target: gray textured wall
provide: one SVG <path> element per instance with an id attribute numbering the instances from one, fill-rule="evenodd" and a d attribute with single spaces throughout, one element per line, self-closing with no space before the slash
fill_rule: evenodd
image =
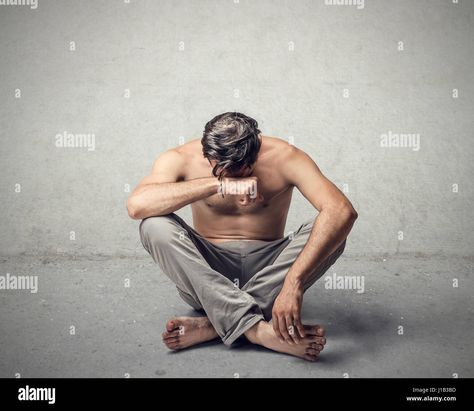
<path id="1" fill-rule="evenodd" d="M 326 175 L 347 192 L 360 214 L 346 254 L 369 254 L 405 252 L 471 255 L 474 242 L 472 168 L 474 155 L 473 126 L 474 1 L 465 0 L 365 1 L 364 7 L 327 5 L 324 0 L 245 0 L 113 1 L 38 1 L 38 7 L 0 5 L 0 82 L 1 160 L 0 189 L 2 200 L 0 254 L 49 253 L 134 255 L 146 254 L 139 242 L 137 222 L 129 219 L 124 206 L 128 192 L 149 171 L 155 157 L 163 150 L 200 136 L 205 122 L 222 111 L 237 110 L 257 118 L 264 134 L 290 139 L 313 157 Z M 95 149 L 58 147 L 58 134 L 95 134 Z M 382 147 L 382 135 L 390 132 L 420 135 L 420 147 Z M 287 232 L 315 213 L 298 193 L 290 211 Z M 188 219 L 188 209 L 179 213 Z"/>

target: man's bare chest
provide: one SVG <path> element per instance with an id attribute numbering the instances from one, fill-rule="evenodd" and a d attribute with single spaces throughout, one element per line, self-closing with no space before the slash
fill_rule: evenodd
<path id="1" fill-rule="evenodd" d="M 292 192 L 291 187 L 264 187 L 260 184 L 258 188 L 256 197 L 252 201 L 247 195 L 231 194 L 215 194 L 198 202 L 200 206 L 202 206 L 209 210 L 219 214 L 241 214 L 270 213 L 277 210 L 290 201 Z"/>

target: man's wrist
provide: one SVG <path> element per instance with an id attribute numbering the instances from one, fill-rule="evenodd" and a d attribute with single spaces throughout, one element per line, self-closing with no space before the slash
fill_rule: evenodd
<path id="1" fill-rule="evenodd" d="M 221 181 L 216 177 L 210 177 L 211 180 L 210 185 L 210 186 L 212 190 L 212 194 L 220 194 L 221 188 Z"/>
<path id="2" fill-rule="evenodd" d="M 288 273 L 286 277 L 284 282 L 284 286 L 290 287 L 294 289 L 303 289 L 303 282 L 302 277 L 292 273 Z"/>

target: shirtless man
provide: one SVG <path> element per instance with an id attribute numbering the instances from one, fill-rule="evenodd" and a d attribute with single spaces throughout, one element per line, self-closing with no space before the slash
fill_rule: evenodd
<path id="1" fill-rule="evenodd" d="M 302 325 L 301 310 L 304 292 L 334 263 L 344 250 L 346 239 L 357 217 L 356 211 L 342 192 L 324 176 L 311 158 L 301 150 L 280 139 L 262 135 L 255 120 L 241 113 L 228 112 L 217 116 L 206 124 L 202 139 L 197 139 L 163 153 L 156 159 L 151 174 L 140 182 L 128 199 L 127 208 L 131 218 L 140 220 L 140 236 L 143 245 L 163 271 L 174 283 L 180 296 L 191 306 L 206 315 L 201 317 L 178 317 L 168 320 L 162 338 L 167 347 L 176 351 L 218 337 L 229 347 L 239 338 L 246 338 L 249 342 L 311 361 L 316 361 L 326 341 L 323 328 L 317 325 Z M 319 212 L 317 217 L 301 225 L 296 231 L 284 236 L 285 226 L 294 186 Z M 192 208 L 194 229 L 173 212 L 189 204 Z"/>

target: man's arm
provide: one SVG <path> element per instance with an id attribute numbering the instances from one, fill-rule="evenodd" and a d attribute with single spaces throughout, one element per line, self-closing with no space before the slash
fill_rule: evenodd
<path id="1" fill-rule="evenodd" d="M 186 161 L 184 155 L 173 149 L 165 152 L 156 159 L 151 174 L 143 179 L 138 185 L 129 197 L 127 201 L 127 209 L 130 217 L 134 219 L 143 219 L 152 216 L 157 216 L 169 214 L 181 208 L 186 205 L 210 196 L 218 192 L 219 182 L 217 178 L 213 177 L 200 178 L 187 181 L 181 181 L 184 177 L 184 172 L 186 165 Z"/>
<path id="2" fill-rule="evenodd" d="M 287 341 L 293 341 L 298 342 L 300 336 L 304 338 L 305 334 L 300 315 L 305 282 L 310 274 L 335 251 L 348 235 L 357 217 L 357 213 L 348 199 L 335 185 L 324 176 L 311 158 L 306 153 L 292 146 L 281 163 L 283 175 L 289 183 L 297 187 L 304 196 L 319 212 L 308 241 L 288 272 L 281 291 L 275 302 L 273 309 L 273 327 L 278 336 L 282 337 Z M 296 329 L 293 333 L 289 332 L 294 325 Z"/>

